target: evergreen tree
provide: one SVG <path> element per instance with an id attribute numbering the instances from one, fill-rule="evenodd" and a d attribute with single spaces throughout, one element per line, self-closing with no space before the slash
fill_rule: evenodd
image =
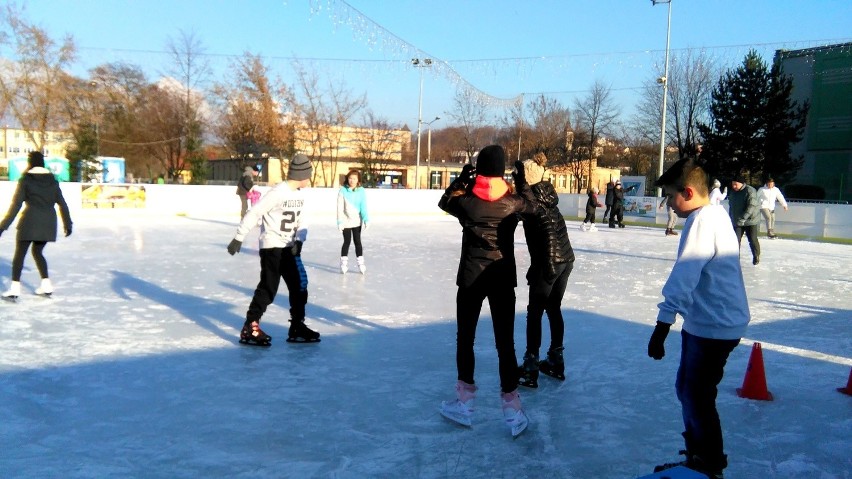
<path id="1" fill-rule="evenodd" d="M 742 173 L 750 184 L 760 183 L 764 177 L 771 174 L 780 182 L 792 177 L 801 166 L 802 157 L 792 157 L 790 146 L 802 138 L 808 106 L 795 104 L 791 99 L 792 81 L 783 75 L 778 64 L 770 70 L 755 50 L 751 50 L 746 56 L 742 64 L 734 70 L 726 72 L 712 92 L 709 124 L 698 124 L 703 138 L 701 157 L 712 176 L 726 179 Z"/>

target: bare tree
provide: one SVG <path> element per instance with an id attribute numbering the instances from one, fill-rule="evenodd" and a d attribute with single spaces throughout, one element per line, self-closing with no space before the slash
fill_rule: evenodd
<path id="1" fill-rule="evenodd" d="M 704 53 L 691 50 L 687 50 L 673 57 L 667 80 L 666 135 L 667 143 L 676 144 L 679 158 L 696 155 L 698 149 L 699 137 L 698 124 L 708 122 L 709 104 L 712 90 L 718 77 L 718 71 L 711 58 Z M 634 122 L 642 136 L 659 145 L 662 116 L 661 79 L 663 72 L 659 71 L 655 76 L 644 83 Z"/>
<path id="2" fill-rule="evenodd" d="M 528 104 L 530 114 L 529 122 L 530 128 L 523 137 L 523 149 L 530 157 L 536 153 L 543 153 L 547 158 L 550 166 L 560 166 L 566 164 L 567 156 L 568 135 L 572 131 L 570 110 L 555 99 L 540 95 Z"/>
<path id="3" fill-rule="evenodd" d="M 480 148 L 484 146 L 485 141 L 483 127 L 487 121 L 488 109 L 470 89 L 458 88 L 453 99 L 453 110 L 444 113 L 459 126 L 458 137 L 460 142 L 457 149 L 465 152 L 468 162 Z"/>
<path id="4" fill-rule="evenodd" d="M 39 150 L 43 150 L 47 130 L 63 128 L 62 119 L 63 102 L 71 77 L 64 72 L 73 62 L 76 56 L 76 48 L 72 36 L 67 36 L 59 43 L 52 39 L 45 30 L 29 22 L 24 17 L 23 12 L 10 2 L 0 12 L 0 45 L 9 47 L 16 55 L 7 64 L 8 70 L 0 74 L 0 98 L 25 132 L 29 139 Z"/>
<path id="5" fill-rule="evenodd" d="M 619 111 L 611 94 L 611 87 L 598 80 L 594 83 L 589 92 L 584 98 L 576 100 L 575 105 L 576 114 L 575 114 L 577 129 L 585 130 L 587 134 L 583 146 L 588 156 L 587 160 L 588 178 L 592 178 L 592 160 L 596 154 L 596 146 L 605 135 L 609 135 L 616 125 L 619 115 Z"/>
<path id="6" fill-rule="evenodd" d="M 370 186 L 375 186 L 378 179 L 390 169 L 391 165 L 397 163 L 393 156 L 401 154 L 401 145 L 397 136 L 388 121 L 376 116 L 371 110 L 363 114 L 362 128 L 360 132 L 356 134 L 354 144 L 358 160 L 361 161 L 365 185 Z"/>

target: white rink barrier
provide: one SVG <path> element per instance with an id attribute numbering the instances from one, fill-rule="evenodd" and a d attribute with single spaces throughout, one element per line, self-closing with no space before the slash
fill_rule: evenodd
<path id="1" fill-rule="evenodd" d="M 87 208 L 83 206 L 83 191 L 93 185 L 70 182 L 60 184 L 73 218 L 79 216 L 116 214 L 127 215 L 180 215 L 219 218 L 235 222 L 239 218 L 240 202 L 233 185 L 199 185 L 147 184 L 101 185 L 114 188 L 118 192 L 144 188 L 143 200 L 139 200 L 134 208 L 121 207 L 121 201 L 114 201 L 108 194 L 93 202 L 87 199 Z M 776 207 L 776 232 L 804 236 L 852 239 L 852 205 L 812 203 L 788 203 L 789 211 Z M 442 190 L 367 189 L 367 201 L 370 215 L 375 222 L 426 216 L 441 216 L 445 214 L 437 206 Z M 336 214 L 337 188 L 307 188 L 305 192 L 308 209 L 313 216 L 333 218 Z M 560 194 L 559 210 L 568 218 L 584 218 L 587 198 L 586 194 Z M 625 216 L 626 222 L 664 225 L 667 221 L 667 210 L 658 208 L 661 198 L 645 197 L 642 201 L 654 207 L 654 215 L 641 216 L 628 212 Z M 0 181 L 0 214 L 4 214 L 13 196 L 17 182 Z M 606 207 L 597 208 L 596 214 L 599 221 Z M 761 217 L 761 230 L 765 232 L 765 225 Z M 599 199 L 603 204 L 604 196 L 599 194 Z M 260 187 L 263 193 L 270 187 Z M 678 225 L 683 225 L 683 220 L 678 220 Z"/>

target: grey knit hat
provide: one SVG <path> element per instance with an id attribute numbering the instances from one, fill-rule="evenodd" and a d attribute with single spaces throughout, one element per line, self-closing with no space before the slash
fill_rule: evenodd
<path id="1" fill-rule="evenodd" d="M 312 166 L 309 159 L 303 154 L 296 154 L 291 160 L 289 166 L 287 178 L 289 180 L 300 181 L 310 179 L 312 171 Z"/>

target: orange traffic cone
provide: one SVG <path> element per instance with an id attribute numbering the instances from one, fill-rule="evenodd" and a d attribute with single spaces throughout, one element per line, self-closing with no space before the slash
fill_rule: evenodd
<path id="1" fill-rule="evenodd" d="M 743 383 L 742 388 L 737 388 L 737 396 L 749 399 L 770 401 L 773 400 L 773 396 L 767 389 L 761 345 L 759 342 L 755 342 L 748 362 L 746 374 Z"/>
<path id="2" fill-rule="evenodd" d="M 845 388 L 837 388 L 838 391 L 848 395 L 852 396 L 852 370 L 850 370 L 850 373 L 849 378 L 847 384 Z"/>

